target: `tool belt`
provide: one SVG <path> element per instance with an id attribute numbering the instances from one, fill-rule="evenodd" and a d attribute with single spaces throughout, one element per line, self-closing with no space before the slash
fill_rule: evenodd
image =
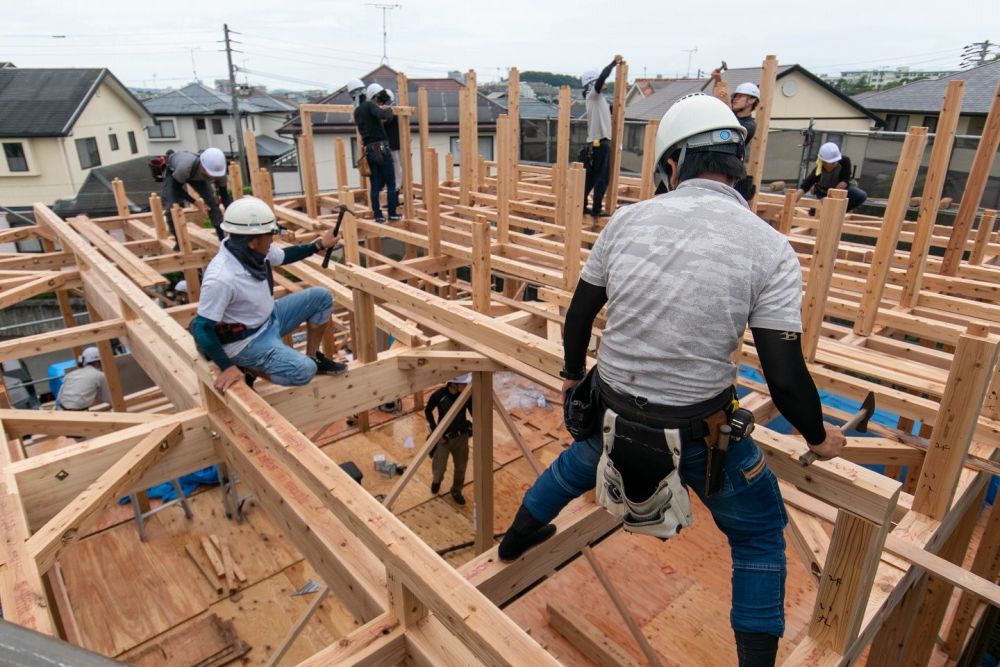
<path id="1" fill-rule="evenodd" d="M 368 161 L 377 164 L 382 164 L 385 159 L 385 154 L 391 154 L 387 141 L 380 141 L 369 143 L 364 146 L 366 154 L 370 149 L 371 153 L 371 156 Z"/>

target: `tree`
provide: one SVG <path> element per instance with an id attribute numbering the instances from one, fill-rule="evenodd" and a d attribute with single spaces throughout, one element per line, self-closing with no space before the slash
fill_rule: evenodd
<path id="1" fill-rule="evenodd" d="M 546 83 L 558 87 L 562 85 L 568 85 L 572 87 L 577 87 L 581 84 L 579 76 L 542 71 L 525 71 L 520 73 L 520 80 L 524 82 L 537 82 Z"/>

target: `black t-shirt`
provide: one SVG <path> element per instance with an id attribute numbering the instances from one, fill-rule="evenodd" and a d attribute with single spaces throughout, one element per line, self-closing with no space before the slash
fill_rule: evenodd
<path id="1" fill-rule="evenodd" d="M 746 155 L 749 155 L 749 145 L 756 133 L 757 125 L 755 121 L 751 116 L 745 117 L 736 117 L 741 126 L 745 128 L 747 133 L 745 139 Z"/>
<path id="2" fill-rule="evenodd" d="M 429 398 L 425 408 L 425 417 L 433 430 L 439 421 L 445 416 L 461 393 L 452 394 L 446 385 L 433 393 Z M 471 403 L 467 401 L 464 409 L 454 419 L 445 434 L 450 435 L 471 428 L 471 423 L 466 416 L 466 412 L 471 416 Z M 438 411 L 436 420 L 434 416 L 435 407 Z"/>
<path id="3" fill-rule="evenodd" d="M 387 135 L 390 149 L 395 151 L 400 149 L 399 122 L 399 116 L 393 115 L 391 119 L 386 122 L 384 127 Z"/>
<path id="4" fill-rule="evenodd" d="M 356 125 L 362 136 L 363 145 L 389 140 L 385 128 L 385 121 L 390 120 L 393 116 L 391 109 L 378 106 L 374 101 L 366 100 L 354 112 L 354 118 Z"/>
<path id="5" fill-rule="evenodd" d="M 829 171 L 821 170 L 819 175 L 816 174 L 815 169 L 811 170 L 804 180 L 800 183 L 799 188 L 806 192 L 814 188 L 814 194 L 819 197 L 825 197 L 828 190 L 834 188 L 839 182 L 850 183 L 852 169 L 850 160 L 847 156 L 843 156 L 839 162 L 839 167 Z"/>

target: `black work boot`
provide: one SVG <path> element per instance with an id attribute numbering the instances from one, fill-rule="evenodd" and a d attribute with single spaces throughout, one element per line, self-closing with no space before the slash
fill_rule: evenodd
<path id="1" fill-rule="evenodd" d="M 779 637 L 765 633 L 751 633 L 735 631 L 736 644 L 739 663 L 739 667 L 771 667 L 775 666 Z"/>
<path id="2" fill-rule="evenodd" d="M 517 559 L 529 549 L 553 536 L 557 528 L 551 523 L 543 524 L 532 516 L 526 506 L 522 503 L 511 525 L 504 536 L 497 551 L 502 562 L 511 562 Z"/>
<path id="3" fill-rule="evenodd" d="M 348 369 L 347 365 L 328 358 L 321 352 L 317 350 L 314 360 L 317 366 L 317 372 L 321 374 L 338 375 L 345 373 Z"/>

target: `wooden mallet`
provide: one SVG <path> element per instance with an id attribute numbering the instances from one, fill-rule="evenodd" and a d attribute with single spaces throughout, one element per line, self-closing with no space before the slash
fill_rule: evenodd
<path id="1" fill-rule="evenodd" d="M 853 429 L 863 433 L 867 432 L 868 422 L 873 415 L 875 410 L 875 396 L 874 392 L 869 392 L 863 402 L 859 411 L 848 421 L 841 428 L 842 433 L 846 433 Z M 804 467 L 809 465 L 818 458 L 813 451 L 808 451 L 799 457 L 799 463 Z"/>

